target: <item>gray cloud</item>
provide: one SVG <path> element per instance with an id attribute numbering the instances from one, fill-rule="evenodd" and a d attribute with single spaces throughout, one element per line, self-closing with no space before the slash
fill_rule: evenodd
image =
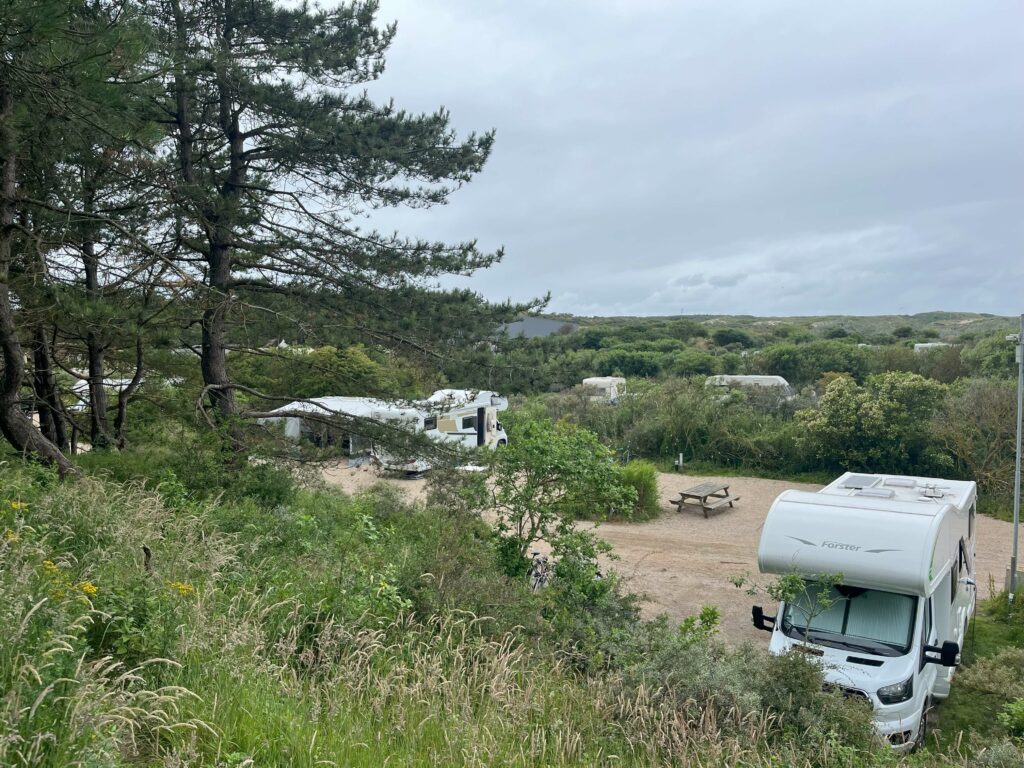
<path id="1" fill-rule="evenodd" d="M 526 298 L 552 291 L 551 309 L 586 314 L 717 312 L 761 314 L 878 313 L 955 309 L 1008 313 L 1024 310 L 1024 7 L 1015 1 L 966 3 L 904 2 L 815 3 L 742 1 L 575 0 L 480 3 L 469 0 L 383 0 L 381 16 L 400 23 L 386 74 L 370 91 L 413 111 L 448 106 L 459 130 L 498 129 L 497 147 L 485 172 L 441 209 L 379 213 L 381 228 L 454 240 L 477 236 L 485 247 L 507 246 L 506 261 L 467 283 L 491 298 Z"/>

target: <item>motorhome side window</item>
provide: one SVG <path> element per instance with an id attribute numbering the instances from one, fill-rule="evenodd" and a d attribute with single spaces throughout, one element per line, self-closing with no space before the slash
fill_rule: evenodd
<path id="1" fill-rule="evenodd" d="M 472 416 L 466 416 L 462 417 L 461 427 L 465 430 L 468 429 L 477 430 L 477 415 Z"/>
<path id="2" fill-rule="evenodd" d="M 923 625 L 921 638 L 923 646 L 930 644 L 932 625 L 932 606 L 931 599 L 926 599 L 924 605 L 924 610 Z M 922 651 L 920 665 L 923 670 L 926 663 L 924 659 L 924 654 Z"/>
<path id="3" fill-rule="evenodd" d="M 958 565 L 961 572 L 966 572 L 969 576 L 972 571 L 972 568 L 967 551 L 967 543 L 961 538 L 959 548 Z"/>
<path id="4" fill-rule="evenodd" d="M 437 430 L 437 416 L 431 416 L 424 419 L 424 431 Z"/>

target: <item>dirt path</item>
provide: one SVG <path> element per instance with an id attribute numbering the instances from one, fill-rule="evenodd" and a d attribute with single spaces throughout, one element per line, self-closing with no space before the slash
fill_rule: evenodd
<path id="1" fill-rule="evenodd" d="M 705 603 L 720 608 L 722 634 L 734 643 L 746 640 L 766 642 L 767 634 L 752 629 L 749 608 L 757 601 L 769 608 L 770 600 L 763 596 L 753 597 L 731 584 L 731 577 L 745 575 L 761 582 L 766 580 L 758 574 L 756 555 L 761 527 L 773 500 L 785 489 L 817 491 L 822 486 L 744 477 L 709 478 L 663 473 L 659 475 L 659 492 L 663 513 L 659 518 L 645 523 L 604 523 L 597 527 L 598 534 L 612 544 L 619 560 L 612 566 L 627 579 L 631 589 L 648 597 L 643 612 L 650 616 L 663 612 L 676 621 L 697 613 Z M 1009 557 L 1012 525 L 982 516 L 978 520 L 977 569 L 981 597 L 988 595 L 989 576 L 1001 585 Z M 711 479 L 729 483 L 731 493 L 740 497 L 734 509 L 725 508 L 705 519 L 699 511 L 679 512 L 667 501 L 680 490 Z M 370 469 L 335 468 L 324 471 L 325 481 L 354 493 L 382 480 Z M 399 488 L 411 500 L 423 499 L 426 481 L 386 478 L 382 481 Z"/>

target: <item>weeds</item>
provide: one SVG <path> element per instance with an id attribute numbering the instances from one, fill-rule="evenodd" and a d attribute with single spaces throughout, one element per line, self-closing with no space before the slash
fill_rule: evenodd
<path id="1" fill-rule="evenodd" d="M 600 543 L 591 536 L 567 537 L 559 554 L 555 586 L 532 596 L 523 580 L 504 575 L 489 527 L 465 514 L 402 504 L 379 492 L 350 499 L 333 493 L 300 491 L 217 501 L 191 491 L 169 474 L 155 490 L 89 478 L 62 485 L 19 465 L 0 478 L 0 519 L 0 764 L 18 766 L 299 766 L 570 766 L 893 766 L 898 760 L 872 742 L 864 713 L 820 689 L 820 675 L 801 657 L 773 658 L 751 648 L 729 650 L 715 640 L 715 611 L 678 627 L 640 620 L 633 597 L 621 594 L 615 573 L 594 579 Z M 1002 766 L 1021 754 L 1011 742 L 997 742 L 963 757 L 955 750 L 917 765 Z"/>

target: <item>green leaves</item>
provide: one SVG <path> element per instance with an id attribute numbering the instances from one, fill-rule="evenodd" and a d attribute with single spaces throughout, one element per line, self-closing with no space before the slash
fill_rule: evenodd
<path id="1" fill-rule="evenodd" d="M 602 519 L 614 511 L 630 509 L 636 498 L 635 491 L 623 483 L 610 451 L 591 432 L 563 422 L 527 418 L 516 419 L 509 426 L 509 445 L 496 452 L 493 465 L 494 499 L 498 516 L 497 525 L 500 535 L 515 541 L 521 554 L 525 554 L 531 544 L 541 539 L 553 544 L 572 529 L 572 521 L 583 513 L 589 518 Z"/>
<path id="2" fill-rule="evenodd" d="M 832 468 L 839 469 L 895 472 L 927 469 L 928 462 L 935 460 L 929 455 L 931 418 L 938 407 L 946 390 L 944 385 L 914 373 L 891 372 L 870 377 L 863 388 L 847 375 L 836 378 L 829 383 L 817 410 L 798 411 L 797 420 L 805 428 L 798 441 Z"/>

